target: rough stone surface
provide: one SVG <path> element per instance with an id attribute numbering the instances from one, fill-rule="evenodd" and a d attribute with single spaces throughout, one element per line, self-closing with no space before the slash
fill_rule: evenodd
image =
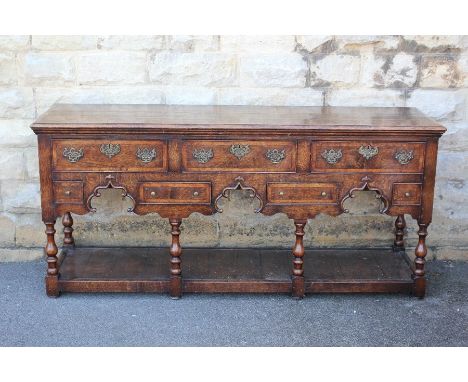
<path id="1" fill-rule="evenodd" d="M 242 87 L 304 87 L 305 83 L 305 78 L 307 70 L 307 65 L 303 58 L 298 54 L 254 54 L 241 56 L 240 61 L 240 83 Z"/>
<path id="2" fill-rule="evenodd" d="M 14 54 L 5 52 L 5 53 L 0 52 L 0 86 L 11 85 L 17 85 L 16 57 Z"/>
<path id="3" fill-rule="evenodd" d="M 31 88 L 18 88 L 15 87 L 11 88 L 0 88 L 0 118 L 34 118 L 34 107 L 33 92 Z"/>
<path id="4" fill-rule="evenodd" d="M 219 87 L 220 86 L 231 86 L 237 83 L 236 73 L 237 69 L 235 56 L 229 54 L 211 53 L 184 53 L 166 52 L 154 54 L 151 58 L 149 68 L 149 78 L 151 82 L 163 85 L 207 86 Z"/>
<path id="5" fill-rule="evenodd" d="M 37 53 L 31 52 L 21 57 L 20 69 L 23 84 L 32 86 L 43 85 L 69 85 L 75 83 L 75 78 L 73 57 L 69 54 L 57 53 Z"/>
<path id="6" fill-rule="evenodd" d="M 333 54 L 329 55 L 324 55 L 317 57 L 313 57 L 310 67 L 310 86 L 338 86 L 350 86 L 358 82 L 359 77 L 360 57 L 352 55 L 338 55 Z"/>
<path id="7" fill-rule="evenodd" d="M 80 50 L 97 49 L 98 37 L 89 35 L 84 36 L 74 35 L 61 35 L 63 36 L 55 35 L 44 35 L 40 36 L 32 36 L 31 41 L 33 49 L 51 51 L 76 50 Z"/>
<path id="8" fill-rule="evenodd" d="M 0 261 L 33 259 L 42 256 L 45 234 L 41 220 L 36 137 L 28 125 L 55 102 L 75 103 L 234 104 L 241 105 L 334 106 L 414 106 L 444 124 L 449 130 L 441 140 L 436 182 L 433 223 L 429 226 L 429 258 L 446 259 L 468 259 L 468 167 L 468 36 L 394 36 L 372 35 L 275 36 L 161 35 L 95 36 L 0 36 Z M 267 217 L 254 213 L 249 199 L 235 193 L 223 213 L 208 217 L 195 214 L 182 223 L 182 246 L 292 247 L 294 225 L 283 214 Z M 170 239 L 168 222 L 157 215 L 137 217 L 125 212 L 128 202 L 111 192 L 94 201 L 99 210 L 95 215 L 75 216 L 77 243 L 89 245 L 168 245 Z M 377 213 L 378 205 L 371 193 L 361 193 L 349 203 L 350 214 L 334 218 L 321 214 L 306 225 L 306 246 L 330 247 L 337 246 L 389 246 L 393 239 L 393 218 Z M 412 251 L 417 242 L 417 224 L 408 216 L 407 248 Z M 58 243 L 62 240 L 62 228 L 59 220 L 56 225 Z"/>
<path id="9" fill-rule="evenodd" d="M 110 52 L 88 53 L 80 55 L 77 61 L 77 80 L 80 85 L 94 85 L 117 84 L 134 84 L 143 83 L 146 78 L 146 68 L 147 54 L 143 52 L 120 52 Z"/>

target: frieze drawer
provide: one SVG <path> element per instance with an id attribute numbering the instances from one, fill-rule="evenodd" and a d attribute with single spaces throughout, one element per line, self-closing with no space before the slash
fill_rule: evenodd
<path id="1" fill-rule="evenodd" d="M 417 142 L 390 142 L 368 141 L 351 142 L 337 141 L 320 141 L 312 143 L 311 147 L 312 159 L 312 172 L 327 171 L 352 171 L 361 170 L 378 172 L 379 171 L 407 173 L 422 172 L 424 165 L 425 143 Z"/>
<path id="2" fill-rule="evenodd" d="M 55 202 L 60 204 L 63 203 L 74 203 L 79 204 L 83 203 L 83 181 L 54 181 L 53 186 Z"/>
<path id="3" fill-rule="evenodd" d="M 268 202 L 276 204 L 287 204 L 292 203 L 305 204 L 328 203 L 337 203 L 337 188 L 335 184 L 331 183 L 267 183 L 267 196 Z"/>
<path id="4" fill-rule="evenodd" d="M 148 204 L 203 204 L 211 202 L 211 184 L 207 182 L 147 182 L 141 184 L 139 190 L 140 202 Z"/>
<path id="5" fill-rule="evenodd" d="M 392 202 L 393 205 L 419 205 L 421 202 L 422 184 L 418 183 L 393 183 Z"/>
<path id="6" fill-rule="evenodd" d="M 240 170 L 247 172 L 295 172 L 296 166 L 296 142 L 288 141 L 262 140 L 263 141 L 239 140 L 220 141 L 210 140 L 188 140 L 183 143 L 182 154 L 182 161 L 184 172 L 236 172 Z"/>
<path id="7" fill-rule="evenodd" d="M 147 140 L 67 140 L 55 140 L 53 143 L 53 166 L 55 171 L 134 171 L 138 172 L 145 171 L 165 171 L 167 168 L 167 150 L 165 141 Z"/>

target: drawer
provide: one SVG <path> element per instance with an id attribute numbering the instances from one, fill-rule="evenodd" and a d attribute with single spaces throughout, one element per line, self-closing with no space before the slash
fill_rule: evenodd
<path id="1" fill-rule="evenodd" d="M 141 184 L 139 190 L 140 202 L 147 204 L 206 204 L 211 202 L 211 183 L 205 182 L 147 182 Z"/>
<path id="2" fill-rule="evenodd" d="M 392 202 L 393 205 L 421 205 L 422 184 L 418 183 L 393 183 Z"/>
<path id="3" fill-rule="evenodd" d="M 418 173 L 423 171 L 425 151 L 425 143 L 419 142 L 393 142 L 371 141 L 347 142 L 339 141 L 320 141 L 312 143 L 312 171 L 339 171 L 348 170 L 352 171 L 361 170 L 378 172 L 383 170 L 387 172 L 414 172 Z"/>
<path id="4" fill-rule="evenodd" d="M 167 167 L 167 149 L 165 141 L 121 140 L 55 140 L 53 143 L 53 166 L 55 171 L 71 171 L 75 170 L 82 171 L 165 171 Z"/>
<path id="5" fill-rule="evenodd" d="M 83 181 L 54 181 L 53 184 L 54 195 L 54 199 L 56 203 L 77 203 L 81 204 L 83 201 Z"/>
<path id="6" fill-rule="evenodd" d="M 202 140 L 188 140 L 183 142 L 182 155 L 182 163 L 184 171 L 189 172 L 236 172 L 240 171 L 249 172 L 295 172 L 296 166 L 296 144 L 292 141 L 281 141 L 267 140 L 255 141 L 235 140 L 224 141 Z"/>
<path id="7" fill-rule="evenodd" d="M 335 184 L 331 183 L 267 183 L 267 196 L 268 202 L 278 204 L 289 204 L 293 203 L 306 204 L 329 203 L 336 203 L 337 197 L 337 188 Z"/>

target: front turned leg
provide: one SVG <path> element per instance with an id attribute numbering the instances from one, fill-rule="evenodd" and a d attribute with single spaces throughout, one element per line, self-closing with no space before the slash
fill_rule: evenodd
<path id="1" fill-rule="evenodd" d="M 404 216 L 405 215 L 398 215 L 398 216 L 395 222 L 395 234 L 394 247 L 394 251 L 404 251 L 404 233 L 406 226 L 406 222 Z"/>
<path id="2" fill-rule="evenodd" d="M 416 257 L 414 263 L 415 266 L 413 275 L 414 283 L 414 295 L 422 299 L 425 295 L 426 284 L 425 273 L 425 258 L 427 254 L 427 249 L 425 241 L 427 234 L 427 228 L 428 224 L 418 223 L 419 227 L 418 235 L 419 239 L 418 244 L 415 250 Z"/>
<path id="3" fill-rule="evenodd" d="M 296 231 L 295 230 L 296 239 L 294 247 L 292 252 L 294 257 L 293 262 L 292 289 L 292 296 L 298 299 L 304 297 L 305 293 L 305 286 L 303 264 L 303 257 L 305 252 L 303 243 L 304 229 L 307 222 L 306 220 L 294 220 Z"/>
<path id="4" fill-rule="evenodd" d="M 75 244 L 73 236 L 73 219 L 70 213 L 71 212 L 66 212 L 63 216 L 62 220 L 64 237 L 63 244 L 66 246 L 70 246 L 74 247 Z"/>
<path id="5" fill-rule="evenodd" d="M 170 290 L 170 295 L 173 299 L 177 299 L 181 297 L 182 293 L 181 261 L 180 257 L 182 252 L 179 239 L 180 233 L 180 229 L 181 219 L 173 218 L 169 219 L 171 226 L 172 243 L 170 249 L 171 261 L 170 259 L 171 267 Z"/>
<path id="6" fill-rule="evenodd" d="M 55 223 L 55 219 L 54 221 L 45 223 L 46 227 L 45 231 L 47 238 L 47 243 L 45 247 L 45 253 L 47 257 L 47 274 L 45 279 L 46 283 L 46 292 L 49 297 L 58 297 L 60 293 L 58 286 L 58 278 L 59 274 L 58 265 L 58 261 L 57 256 L 58 250 L 57 246 L 55 242 L 55 235 L 56 231 L 54 227 Z"/>

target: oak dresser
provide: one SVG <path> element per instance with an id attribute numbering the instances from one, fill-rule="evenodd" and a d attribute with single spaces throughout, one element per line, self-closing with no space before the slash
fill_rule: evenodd
<path id="1" fill-rule="evenodd" d="M 207 106 L 129 105 L 88 105 L 56 104 L 30 126 L 38 136 L 42 213 L 47 241 L 45 248 L 47 258 L 46 291 L 49 296 L 57 296 L 62 292 L 166 292 L 176 299 L 186 292 L 284 292 L 298 298 L 313 292 L 410 292 L 419 297 L 424 297 L 426 285 L 425 277 L 426 235 L 432 216 L 438 140 L 446 129 L 413 108 Z M 295 241 L 292 250 L 200 249 L 187 247 L 182 250 L 180 228 L 183 219 L 196 212 L 206 215 L 223 212 L 223 204 L 233 190 L 244 190 L 252 199 L 254 212 L 269 215 L 285 213 L 295 225 Z M 154 212 L 169 220 L 172 242 L 169 248 L 75 248 L 72 213 L 80 215 L 94 212 L 93 201 L 107 188 L 117 189 L 132 202 L 128 212 L 140 215 Z M 305 249 L 303 244 L 304 228 L 318 214 L 338 215 L 347 212 L 345 204 L 359 190 L 373 190 L 380 203 L 380 213 L 395 216 L 395 238 L 388 250 L 372 248 L 372 243 L 365 249 Z M 404 245 L 405 213 L 417 221 L 419 228 L 414 262 L 407 256 Z M 60 255 L 55 240 L 55 221 L 62 216 L 64 239 Z"/>

